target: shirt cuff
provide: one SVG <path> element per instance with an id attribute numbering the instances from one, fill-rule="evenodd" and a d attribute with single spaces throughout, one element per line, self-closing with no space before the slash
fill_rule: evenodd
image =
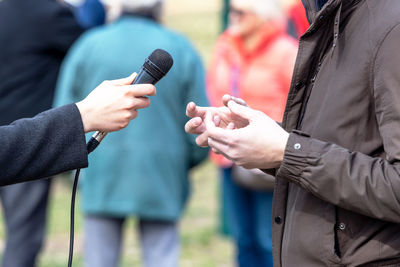
<path id="1" fill-rule="evenodd" d="M 307 159 L 311 150 L 311 143 L 310 136 L 300 131 L 294 130 L 289 136 L 287 144 L 285 149 L 284 156 L 281 166 L 277 172 L 276 177 L 287 179 L 295 183 L 299 184 L 300 182 L 301 176 L 305 168 L 308 164 Z"/>

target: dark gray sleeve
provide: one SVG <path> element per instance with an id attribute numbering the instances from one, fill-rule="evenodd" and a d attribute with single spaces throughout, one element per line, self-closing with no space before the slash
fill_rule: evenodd
<path id="1" fill-rule="evenodd" d="M 83 126 L 79 111 L 75 104 L 65 106 L 47 111 L 39 114 L 33 118 L 18 120 L 9 125 L 0 127 L 0 186 L 22 182 L 46 177 L 69 170 L 86 167 L 88 166 L 88 156 L 86 148 Z"/>
<path id="2" fill-rule="evenodd" d="M 283 177 L 297 184 L 322 199 L 346 209 L 374 218 L 400 223 L 400 63 L 400 53 L 396 53 L 400 39 L 400 26 L 398 25 L 389 32 L 377 52 L 373 72 L 373 84 L 376 119 L 378 123 L 386 158 L 374 157 L 332 144 L 313 139 L 298 133 L 291 133 L 286 149 L 283 163 L 277 174 L 278 177 Z"/>

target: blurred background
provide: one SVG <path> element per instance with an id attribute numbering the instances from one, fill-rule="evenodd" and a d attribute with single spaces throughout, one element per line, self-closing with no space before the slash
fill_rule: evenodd
<path id="1" fill-rule="evenodd" d="M 229 241 L 218 234 L 218 189 L 217 168 L 208 161 L 192 171 L 191 176 L 193 193 L 187 209 L 181 223 L 181 255 L 180 266 L 233 266 L 233 248 Z M 184 34 L 188 37 L 201 55 L 205 66 L 208 62 L 212 49 L 221 30 L 221 12 L 223 1 L 207 0 L 200 1 L 192 0 L 168 0 L 165 4 L 164 22 L 168 27 Z M 47 237 L 43 251 L 40 256 L 38 266 L 46 267 L 67 266 L 69 239 L 69 218 L 72 181 L 67 177 L 58 177 L 54 180 L 49 207 Z M 126 231 L 123 250 L 123 257 L 121 266 L 138 266 L 140 262 L 140 248 L 135 231 Z M 83 266 L 82 243 L 83 236 L 82 229 L 82 214 L 80 210 L 80 198 L 78 193 L 76 207 L 74 266 Z M 0 251 L 4 248 L 5 233 L 4 224 L 0 224 Z M 133 229 L 134 222 L 131 218 L 126 227 Z"/>
<path id="2" fill-rule="evenodd" d="M 200 56 L 206 70 L 210 70 L 207 81 L 210 104 L 219 105 L 220 94 L 229 93 L 219 89 L 233 88 L 243 90 L 243 95 L 236 95 L 246 100 L 252 107 L 256 107 L 278 121 L 282 116 L 297 50 L 297 38 L 309 27 L 300 0 L 277 0 L 285 11 L 281 14 L 268 0 L 256 0 L 252 1 L 240 0 L 231 1 L 230 16 L 230 33 L 222 33 L 222 38 L 218 38 L 227 26 L 229 0 L 205 0 L 201 1 L 189 0 L 167 0 L 164 5 L 164 10 L 161 21 L 166 27 L 187 37 Z M 213 163 L 208 159 L 190 170 L 191 187 L 191 196 L 182 218 L 179 222 L 180 244 L 179 266 L 187 267 L 192 266 L 201 267 L 214 266 L 219 267 L 236 265 L 235 241 L 229 238 L 227 233 L 236 238 L 232 222 L 243 221 L 245 225 L 234 226 L 245 230 L 238 232 L 248 238 L 248 230 L 262 236 L 259 241 L 262 247 L 264 241 L 268 242 L 267 250 L 270 254 L 271 235 L 264 231 L 270 228 L 269 222 L 270 214 L 262 212 L 260 216 L 255 212 L 255 218 L 249 215 L 257 205 L 259 210 L 270 211 L 274 179 L 263 190 L 257 182 L 256 189 L 234 182 L 228 188 L 226 183 L 231 177 L 225 177 L 225 173 L 232 170 L 232 164 L 223 159 L 220 163 L 215 157 Z M 70 207 L 73 178 L 73 173 L 66 173 L 55 177 L 52 181 L 50 198 L 48 202 L 47 226 L 45 243 L 37 261 L 37 266 L 44 267 L 50 266 L 54 267 L 67 265 L 68 256 L 70 220 Z M 141 253 L 138 232 L 132 230 L 138 221 L 130 218 L 124 226 L 120 266 L 142 266 Z M 36 193 L 27 185 L 14 194 L 14 198 L 7 202 L 1 192 L 3 208 L 10 217 L 20 217 L 16 211 L 15 202 L 19 202 L 23 208 L 27 207 L 25 221 L 36 222 L 36 227 L 43 225 L 44 216 L 40 221 L 29 219 L 39 213 L 29 209 L 24 200 L 31 202 L 28 193 Z M 84 266 L 83 252 L 84 248 L 84 219 L 81 208 L 83 201 L 78 191 L 75 212 L 75 238 L 73 266 Z M 56 59 L 59 65 L 69 47 L 80 33 L 82 29 L 76 29 L 77 20 L 85 29 L 96 25 L 87 24 L 87 17 L 80 17 L 80 11 L 76 11 L 74 21 L 69 36 L 68 30 L 55 28 L 66 33 L 70 41 L 62 55 L 51 49 L 44 49 L 43 59 L 50 55 Z M 244 196 L 258 199 L 259 190 L 264 196 L 268 195 L 269 202 L 262 204 L 248 201 L 248 207 L 238 202 L 241 198 L 226 198 L 222 192 L 229 192 L 225 189 L 239 188 Z M 27 229 L 19 240 L 19 244 L 24 243 L 25 249 L 17 245 L 18 252 L 7 243 L 7 251 L 16 258 L 22 258 L 20 251 L 25 251 L 33 248 L 25 234 L 34 232 Z M 7 236 L 4 223 L 0 223 L 0 254 L 5 249 Z M 47 42 L 36 36 L 28 24 L 20 27 L 29 33 L 33 33 L 32 40 L 44 46 Z M 18 223 L 14 223 L 14 228 L 9 228 L 9 236 L 17 235 L 21 228 Z M 8 78 L 15 74 L 11 68 L 3 68 L 1 74 Z M 243 207 L 240 211 L 233 211 L 238 217 L 227 216 L 227 209 Z M 80 6 L 81 0 L 58 0 L 67 2 L 73 6 Z M 29 78 L 22 81 L 22 88 L 33 91 L 29 85 Z M 17 42 L 23 47 L 31 41 L 15 39 L 10 44 Z M 239 80 L 238 65 L 247 70 L 251 69 L 257 72 L 242 72 Z M 248 260 L 238 266 L 261 266 L 265 267 L 265 263 L 251 265 Z M 98 14 L 100 19 L 97 26 L 105 22 L 104 10 Z M 67 43 L 58 32 L 50 37 Z M 147 44 L 133 38 L 133 44 L 139 44 L 143 47 L 148 48 Z M 99 75 L 101 68 L 95 65 L 96 73 L 90 72 L 90 77 Z M 57 18 L 59 23 L 68 21 L 59 14 Z M 16 37 L 13 31 L 3 27 L 12 37 Z M 234 71 L 227 76 L 222 75 L 226 69 Z M 269 84 L 270 94 L 263 94 L 267 91 L 264 84 Z M 94 88 L 93 85 L 80 85 L 75 87 Z M 0 90 L 10 90 L 6 82 Z M 151 194 L 145 192 L 146 196 L 153 196 L 155 190 L 151 187 Z M 77 76 L 70 76 L 70 82 L 78 80 Z M 51 91 L 55 85 L 49 83 L 47 89 Z M 5 222 L 4 211 L 0 216 L 1 221 Z M 12 264 L 3 267 L 25 267 Z M 46 74 L 48 70 L 44 68 L 39 70 Z M 242 176 L 251 176 L 260 174 L 242 174 Z M 0 106 L 6 107 L 4 98 Z M 17 116 L 21 108 L 15 107 Z M 0 255 L 4 263 L 8 258 Z M 115 163 L 124 162 L 118 157 Z M 249 248 L 250 254 L 255 253 L 253 248 Z M 115 53 L 119 49 L 115 49 L 107 54 Z M 235 78 L 231 85 L 230 75 Z M 48 69 L 55 70 L 55 66 L 49 66 Z M 212 98 L 217 99 L 217 103 L 212 103 Z M 66 103 L 76 102 L 74 98 Z M 16 53 L 16 59 L 20 58 L 20 54 Z M 66 88 L 76 88 L 67 84 Z M 12 188 L 4 188 L 5 193 Z M 7 55 L 5 51 L 0 59 Z M 130 67 L 130 71 L 139 71 Z M 280 108 L 267 110 L 275 106 Z M 22 113 L 21 117 L 30 117 Z M 11 62 L 18 62 L 14 57 Z M 29 60 L 21 59 L 28 64 Z M 110 4 L 115 0 L 107 0 Z M 48 196 L 46 191 L 42 197 Z M 185 51 L 179 50 L 179 55 Z M 89 202 L 95 202 L 92 197 Z M 38 105 L 33 101 L 32 106 Z M 130 44 L 127 49 L 132 50 Z M 160 44 L 152 39 L 153 43 Z M 54 40 L 50 39 L 50 45 Z M 91 155 L 92 159 L 97 155 Z M 12 100 L 9 105 L 13 106 Z M 100 81 L 106 79 L 101 77 Z M 72 14 L 67 15 L 72 18 Z"/>

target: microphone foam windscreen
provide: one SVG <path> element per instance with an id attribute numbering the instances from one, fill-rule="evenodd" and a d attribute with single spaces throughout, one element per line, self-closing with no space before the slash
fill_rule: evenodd
<path id="1" fill-rule="evenodd" d="M 152 52 L 152 53 L 148 58 L 153 64 L 157 66 L 159 70 L 164 74 L 162 75 L 166 75 L 172 66 L 173 64 L 173 60 L 170 54 L 164 50 L 160 49 L 157 49 Z"/>

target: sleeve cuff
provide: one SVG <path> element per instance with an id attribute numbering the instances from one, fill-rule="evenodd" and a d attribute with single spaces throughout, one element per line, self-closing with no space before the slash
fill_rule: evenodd
<path id="1" fill-rule="evenodd" d="M 67 164 L 69 169 L 84 168 L 88 166 L 88 154 L 86 146 L 86 139 L 82 120 L 80 112 L 76 104 L 69 104 L 55 109 L 53 110 L 60 114 L 56 118 L 57 123 L 61 124 L 57 127 L 64 129 L 58 139 L 58 141 L 63 147 L 64 160 Z"/>
<path id="2" fill-rule="evenodd" d="M 287 179 L 295 183 L 300 183 L 300 179 L 303 172 L 305 168 L 308 164 L 307 159 L 311 150 L 311 143 L 310 136 L 302 132 L 295 130 L 289 136 L 287 144 L 285 149 L 284 156 L 281 166 L 277 171 L 276 177 Z"/>

